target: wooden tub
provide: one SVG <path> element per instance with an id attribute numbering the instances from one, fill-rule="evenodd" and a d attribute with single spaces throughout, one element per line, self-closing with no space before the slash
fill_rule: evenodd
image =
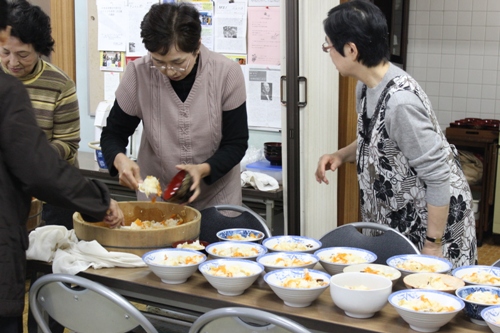
<path id="1" fill-rule="evenodd" d="M 130 224 L 138 218 L 143 221 L 149 220 L 160 221 L 167 219 L 174 214 L 179 214 L 186 222 L 178 226 L 164 228 L 145 230 L 115 229 L 110 229 L 105 222 L 101 222 L 91 223 L 84 220 L 80 213 L 76 212 L 73 216 L 73 223 L 76 236 L 81 240 L 90 241 L 95 240 L 104 247 L 110 251 L 115 251 L 126 252 L 136 254 L 141 256 L 147 252 L 155 249 L 169 247 L 174 243 L 180 241 L 197 239 L 200 232 L 200 225 L 201 215 L 199 211 L 191 207 L 171 203 L 161 202 L 130 201 L 128 202 L 117 202 L 124 213 L 125 226 L 130 226 Z"/>

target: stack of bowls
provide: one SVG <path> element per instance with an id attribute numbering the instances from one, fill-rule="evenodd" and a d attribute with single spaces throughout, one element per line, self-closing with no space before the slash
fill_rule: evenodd
<path id="1" fill-rule="evenodd" d="M 276 165 L 281 166 L 282 164 L 282 146 L 281 142 L 267 142 L 265 143 L 264 144 L 264 155 L 267 160 L 272 164 L 270 165 Z"/>

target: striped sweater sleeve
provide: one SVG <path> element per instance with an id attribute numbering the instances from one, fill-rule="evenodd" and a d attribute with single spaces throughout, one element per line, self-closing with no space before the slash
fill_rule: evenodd
<path id="1" fill-rule="evenodd" d="M 75 85 L 73 81 L 63 72 L 53 65 L 42 61 L 42 69 L 37 76 L 24 82 L 30 96 L 37 120 L 38 124 L 42 129 L 54 149 L 58 152 L 60 156 L 71 164 L 75 164 L 80 140 L 80 121 L 79 108 Z"/>

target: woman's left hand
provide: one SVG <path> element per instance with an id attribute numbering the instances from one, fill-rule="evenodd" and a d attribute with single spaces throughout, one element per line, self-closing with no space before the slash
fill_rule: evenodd
<path id="1" fill-rule="evenodd" d="M 443 252 L 441 244 L 432 243 L 432 242 L 426 240 L 423 247 L 421 251 L 421 254 L 430 255 L 438 257 L 443 257 Z"/>
<path id="2" fill-rule="evenodd" d="M 200 184 L 202 179 L 210 174 L 210 167 L 208 163 L 203 163 L 201 164 L 185 164 L 175 166 L 179 170 L 184 170 L 191 175 L 193 182 L 190 188 L 191 191 L 194 191 L 193 195 L 189 198 L 188 203 L 192 203 L 199 195 L 201 192 L 200 188 Z"/>

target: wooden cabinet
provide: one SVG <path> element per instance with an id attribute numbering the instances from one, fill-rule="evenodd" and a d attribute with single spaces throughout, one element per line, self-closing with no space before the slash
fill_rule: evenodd
<path id="1" fill-rule="evenodd" d="M 479 154 L 483 157 L 483 175 L 480 185 L 471 185 L 471 190 L 476 193 L 480 193 L 479 218 L 476 222 L 476 229 L 478 246 L 482 246 L 483 234 L 491 230 L 491 225 L 495 192 L 497 152 L 499 132 L 491 130 L 480 130 L 452 127 L 446 128 L 446 136 L 449 142 L 457 147 L 458 150 L 464 150 Z"/>

